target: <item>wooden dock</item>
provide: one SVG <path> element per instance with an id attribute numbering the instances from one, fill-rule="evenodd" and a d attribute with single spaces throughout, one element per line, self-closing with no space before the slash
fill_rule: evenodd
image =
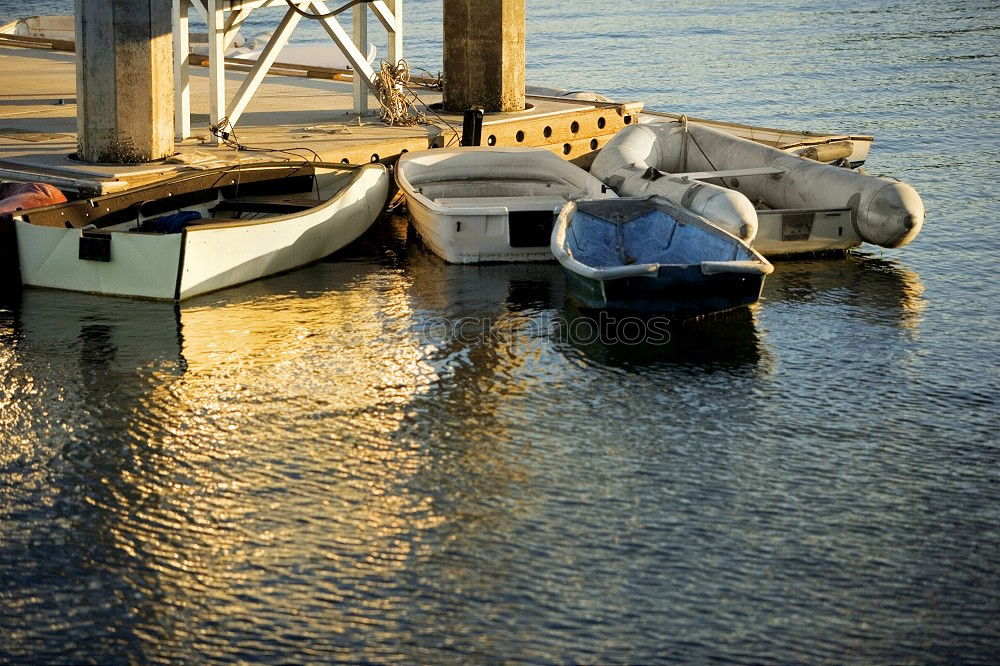
<path id="1" fill-rule="evenodd" d="M 391 163 L 404 152 L 459 144 L 463 117 L 433 110 L 441 101 L 441 93 L 431 88 L 413 89 L 419 97 L 417 110 L 428 117 L 428 124 L 392 128 L 379 119 L 374 96 L 369 105 L 374 111 L 361 117 L 353 113 L 353 86 L 345 72 L 278 66 L 279 75 L 268 75 L 231 137 L 247 150 L 215 145 L 209 132 L 208 70 L 195 68 L 191 75 L 192 137 L 177 143 L 177 154 L 164 161 L 132 166 L 87 164 L 73 159 L 77 144 L 75 57 L 71 45 L 0 38 L 0 179 L 42 181 L 86 194 L 106 193 L 166 178 L 179 170 L 261 160 L 299 159 L 357 163 L 376 161 Z M 512 146 L 542 146 L 579 165 L 588 166 L 596 154 L 622 127 L 637 122 L 642 103 L 594 102 L 552 97 L 528 97 L 529 108 L 524 112 L 487 114 L 482 133 L 483 145 Z M 239 62 L 227 63 L 227 88 L 238 89 L 244 68 Z"/>

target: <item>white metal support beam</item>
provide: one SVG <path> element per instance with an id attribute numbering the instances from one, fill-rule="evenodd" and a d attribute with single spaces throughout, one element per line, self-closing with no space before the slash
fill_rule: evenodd
<path id="1" fill-rule="evenodd" d="M 388 33 L 389 37 L 387 60 L 395 66 L 402 57 L 402 0 L 378 0 L 369 3 L 374 13 Z"/>
<path id="2" fill-rule="evenodd" d="M 370 89 L 374 90 L 375 72 L 367 61 L 367 57 L 361 53 L 343 28 L 335 18 L 331 17 L 319 20 L 319 22 L 345 55 L 353 68 L 355 76 L 363 76 Z M 312 6 L 315 13 L 320 14 L 330 13 L 326 3 L 321 0 L 312 0 L 307 4 Z"/>
<path id="3" fill-rule="evenodd" d="M 285 14 L 276 30 L 227 108 L 226 113 L 230 127 L 235 126 L 248 104 L 251 98 L 258 88 L 268 71 L 275 61 L 302 17 L 290 7 Z"/>
<path id="4" fill-rule="evenodd" d="M 388 33 L 388 49 L 387 58 L 389 62 L 395 65 L 404 59 L 403 50 L 403 0 L 389 0 L 391 6 L 393 17 L 393 27 L 386 26 Z"/>
<path id="5" fill-rule="evenodd" d="M 224 49 L 228 50 L 232 45 L 244 23 L 249 17 L 252 12 L 252 8 L 243 8 L 231 13 L 225 24 L 225 40 Z"/>
<path id="6" fill-rule="evenodd" d="M 189 0 L 173 0 L 174 66 L 175 98 L 175 139 L 182 140 L 187 138 L 191 135 L 190 112 L 191 108 L 190 99 L 190 74 L 189 21 Z"/>
<path id="7" fill-rule="evenodd" d="M 368 12 L 366 3 L 362 3 L 354 6 L 352 10 L 353 14 L 353 40 L 356 47 L 363 53 L 368 50 Z M 360 76 L 353 76 L 353 95 L 354 113 L 361 115 L 366 115 L 369 109 L 368 105 L 369 87 Z"/>
<path id="8" fill-rule="evenodd" d="M 207 22 L 207 11 L 206 0 L 187 0 L 191 6 L 193 6 L 203 21 Z"/>
<path id="9" fill-rule="evenodd" d="M 228 119 L 228 127 L 235 125 L 302 17 L 288 6 L 287 0 L 173 0 L 175 53 L 174 60 L 176 110 L 175 115 L 175 135 L 182 140 L 191 134 L 189 13 L 192 6 L 208 25 L 209 99 L 209 118 L 212 125 L 218 127 L 221 121 Z M 375 90 L 375 72 L 367 61 L 368 39 L 368 6 L 388 32 L 388 60 L 396 64 L 402 57 L 402 0 L 376 0 L 355 5 L 351 36 L 333 16 L 318 21 L 344 54 L 354 70 L 354 106 L 357 113 L 367 113 L 369 91 Z M 283 7 L 286 11 L 284 18 L 233 99 L 227 104 L 226 86 L 225 53 L 232 45 L 240 28 L 255 9 Z M 320 14 L 330 13 L 325 0 L 294 0 L 295 6 L 302 10 Z"/>
<path id="10" fill-rule="evenodd" d="M 208 26 L 209 91 L 210 103 L 209 117 L 211 126 L 218 127 L 226 108 L 225 57 L 224 39 L 225 35 L 225 17 L 224 0 L 207 0 Z M 221 138 L 215 137 L 216 143 L 221 143 Z"/>

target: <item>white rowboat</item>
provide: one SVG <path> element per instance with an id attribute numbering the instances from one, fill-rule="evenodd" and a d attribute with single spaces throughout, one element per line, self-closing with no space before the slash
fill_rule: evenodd
<path id="1" fill-rule="evenodd" d="M 550 236 L 556 212 L 571 198 L 612 198 L 617 196 L 589 173 L 542 148 L 509 148 L 463 147 L 402 154 L 396 166 L 396 180 L 404 196 L 415 228 L 425 245 L 447 262 L 463 264 L 489 262 L 551 261 Z"/>
<path id="2" fill-rule="evenodd" d="M 381 214 L 388 196 L 390 181 L 385 167 L 377 163 L 356 167 L 340 164 L 282 162 L 245 165 L 202 171 L 117 194 L 32 210 L 14 217 L 23 285 L 141 298 L 179 300 L 297 268 L 333 253 L 359 238 Z"/>

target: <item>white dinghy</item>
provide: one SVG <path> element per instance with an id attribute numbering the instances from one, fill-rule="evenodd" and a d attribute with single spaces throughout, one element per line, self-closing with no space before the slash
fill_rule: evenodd
<path id="1" fill-rule="evenodd" d="M 542 148 L 502 148 L 464 147 L 451 149 L 437 149 L 404 154 L 397 163 L 396 180 L 405 198 L 414 227 L 425 244 L 440 257 L 450 263 L 541 261 L 551 260 L 550 237 L 556 213 L 570 199 L 616 198 L 615 194 L 587 172 Z"/>
<path id="2" fill-rule="evenodd" d="M 680 318 L 700 316 L 752 304 L 759 299 L 765 276 L 774 270 L 770 263 L 740 240 L 687 210 L 661 197 L 651 197 L 646 199 L 619 198 L 614 200 L 569 202 L 561 211 L 551 239 L 552 252 L 564 269 L 571 298 L 586 309 L 603 309 L 649 315 L 667 315 Z"/>
<path id="3" fill-rule="evenodd" d="M 252 164 L 188 173 L 166 181 L 112 195 L 26 211 L 14 217 L 23 285 L 123 296 L 179 300 L 297 268 L 333 253 L 359 238 L 381 214 L 388 197 L 390 182 L 385 166 L 282 162 Z"/>
<path id="4" fill-rule="evenodd" d="M 766 256 L 846 250 L 866 242 L 884 247 L 902 247 L 917 235 L 924 221 L 924 207 L 918 193 L 910 186 L 895 179 L 873 176 L 819 161 L 684 119 L 674 122 L 643 124 L 625 128 L 601 151 L 590 171 L 623 196 L 662 196 L 702 216 L 744 240 Z"/>

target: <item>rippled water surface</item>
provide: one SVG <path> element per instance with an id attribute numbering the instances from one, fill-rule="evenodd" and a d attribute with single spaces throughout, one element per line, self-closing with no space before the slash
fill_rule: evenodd
<path id="1" fill-rule="evenodd" d="M 925 196 L 929 221 L 912 246 L 899 250 L 865 250 L 846 259 L 781 262 L 766 284 L 763 303 L 739 314 L 673 329 L 669 344 L 633 346 L 566 334 L 565 323 L 576 321 L 558 265 L 461 267 L 444 265 L 408 237 L 405 219 L 386 219 L 370 237 L 332 261 L 174 306 L 33 290 L 0 305 L 0 662 L 389 662 L 996 663 L 1000 650 L 1000 355 L 996 176 L 1000 159 L 1000 22 L 993 2 L 828 3 L 781 0 L 748 4 L 644 1 L 604 4 L 529 0 L 529 79 L 537 84 L 599 91 L 659 108 L 737 121 L 876 134 L 868 169 L 906 178 Z M 437 70 L 440 60 L 440 2 L 407 0 L 408 54 L 415 64 Z M 70 4 L 0 1 L 0 18 L 69 8 Z M 456 338 L 454 322 L 479 322 Z"/>

